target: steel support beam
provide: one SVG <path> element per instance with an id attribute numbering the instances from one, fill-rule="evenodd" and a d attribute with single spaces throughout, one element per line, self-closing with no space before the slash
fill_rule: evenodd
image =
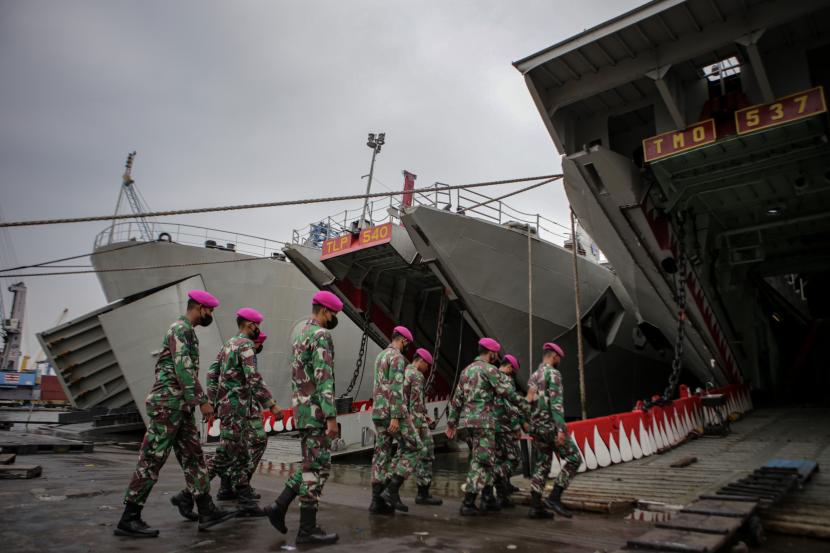
<path id="1" fill-rule="evenodd" d="M 672 86 L 670 81 L 667 77 L 671 65 L 665 65 L 646 73 L 646 76 L 653 80 L 658 91 L 678 131 L 687 127 L 682 102 L 675 92 L 677 88 Z"/>
<path id="2" fill-rule="evenodd" d="M 742 36 L 735 40 L 737 43 L 745 48 L 760 90 L 764 103 L 772 103 L 775 97 L 762 60 L 758 47 L 758 42 L 767 29 L 761 29 Z"/>

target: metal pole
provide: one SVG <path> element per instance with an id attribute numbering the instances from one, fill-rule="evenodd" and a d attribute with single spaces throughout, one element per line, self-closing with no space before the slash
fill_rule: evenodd
<path id="1" fill-rule="evenodd" d="M 373 152 L 368 179 L 366 191 L 366 196 L 358 228 L 362 230 L 364 227 L 365 215 L 369 200 L 368 196 L 370 193 L 373 175 L 373 171 L 377 152 L 378 148 L 374 146 Z"/>
<path id="2" fill-rule="evenodd" d="M 578 243 L 576 235 L 575 220 L 575 214 L 571 208 L 571 233 L 573 268 L 573 272 L 575 299 L 576 329 L 577 327 L 579 383 L 582 421 L 587 419 L 587 408 L 584 367 L 584 356 L 581 319 L 580 296 L 580 290 L 578 272 Z"/>
<path id="3" fill-rule="evenodd" d="M 532 244 L 531 239 L 531 230 L 529 222 L 527 225 L 527 234 L 528 238 L 527 242 L 528 248 L 528 325 L 529 339 L 528 362 L 528 369 L 532 374 L 533 368 L 533 314 L 532 291 L 532 253 L 531 248 Z"/>

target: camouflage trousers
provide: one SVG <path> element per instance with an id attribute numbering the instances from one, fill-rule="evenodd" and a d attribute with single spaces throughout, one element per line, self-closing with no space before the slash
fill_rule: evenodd
<path id="1" fill-rule="evenodd" d="M 249 433 L 248 429 L 249 419 L 248 415 L 233 414 L 221 416 L 220 440 L 211 464 L 210 471 L 211 476 L 216 474 L 228 479 L 232 489 L 241 488 L 249 486 L 249 473 L 251 462 L 248 440 Z"/>
<path id="2" fill-rule="evenodd" d="M 479 493 L 484 487 L 494 484 L 494 471 L 496 462 L 495 451 L 495 433 L 493 429 L 469 428 L 466 431 L 466 438 L 471 450 L 470 457 L 470 464 L 463 490 L 467 493 Z"/>
<path id="3" fill-rule="evenodd" d="M 246 428 L 250 463 L 248 473 L 248 478 L 249 482 L 258 468 L 267 446 L 268 436 L 264 428 L 261 414 L 257 412 L 249 418 L 247 429 Z"/>
<path id="4" fill-rule="evenodd" d="M 300 429 L 301 442 L 302 462 L 301 466 L 297 467 L 290 479 L 286 482 L 286 486 L 297 492 L 302 506 L 316 508 L 325 483 L 329 476 L 331 468 L 331 439 L 326 436 L 324 428 Z"/>
<path id="5" fill-rule="evenodd" d="M 542 431 L 534 431 L 532 435 L 534 439 L 533 446 L 534 452 L 531 491 L 543 494 L 546 483 L 551 470 L 552 456 L 554 452 L 564 464 L 554 483 L 566 489 L 576 474 L 581 462 L 580 452 L 570 436 L 566 435 L 566 440 L 563 446 L 556 446 L 557 430 L 544 430 Z"/>
<path id="6" fill-rule="evenodd" d="M 172 448 L 184 473 L 187 489 L 195 496 L 209 494 L 210 489 L 208 476 L 200 441 L 199 431 L 196 425 L 194 413 L 166 407 L 147 404 L 149 424 L 141 445 L 138 462 L 125 494 L 124 501 L 144 505 L 153 487 L 158 480 L 160 470 L 164 465 Z"/>
<path id="7" fill-rule="evenodd" d="M 520 463 L 520 450 L 519 443 L 513 432 L 497 432 L 495 436 L 495 445 L 496 467 L 495 474 L 505 480 L 508 481 L 515 472 L 519 469 Z"/>
<path id="8" fill-rule="evenodd" d="M 428 427 L 424 426 L 418 430 L 422 445 L 419 456 L 415 472 L 416 480 L 418 486 L 430 486 L 432 481 L 433 473 L 433 463 L 435 458 L 434 453 L 434 442 L 433 437 Z"/>
<path id="9" fill-rule="evenodd" d="M 418 464 L 423 446 L 418 432 L 410 422 L 406 421 L 401 422 L 397 432 L 393 433 L 388 432 L 389 419 L 373 421 L 376 428 L 375 446 L 372 463 L 372 483 L 384 482 L 396 475 L 405 478 L 414 473 Z M 394 446 L 397 442 L 397 451 L 394 451 Z"/>

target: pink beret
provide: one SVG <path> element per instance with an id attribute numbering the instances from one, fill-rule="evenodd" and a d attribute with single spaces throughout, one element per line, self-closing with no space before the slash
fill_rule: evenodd
<path id="1" fill-rule="evenodd" d="M 511 354 L 508 354 L 504 356 L 505 361 L 509 362 L 511 366 L 512 366 L 514 370 L 519 370 L 520 366 L 520 365 L 516 357 Z"/>
<path id="2" fill-rule="evenodd" d="M 340 312 L 343 308 L 343 303 L 336 295 L 331 292 L 323 290 L 318 292 L 313 296 L 312 303 L 325 307 L 335 312 Z"/>
<path id="3" fill-rule="evenodd" d="M 187 293 L 189 298 L 206 307 L 214 308 L 219 306 L 220 303 L 218 299 L 209 293 L 205 291 L 201 290 L 192 290 Z"/>
<path id="4" fill-rule="evenodd" d="M 486 337 L 479 339 L 478 345 L 488 350 L 496 353 L 501 350 L 501 345 L 495 340 L 491 338 Z"/>
<path id="5" fill-rule="evenodd" d="M 416 356 L 419 357 L 430 365 L 434 364 L 433 363 L 433 358 L 430 352 L 423 348 L 418 348 L 415 353 Z"/>
<path id="6" fill-rule="evenodd" d="M 261 331 L 258 337 L 254 340 L 254 343 L 258 345 L 263 344 L 267 339 L 267 334 Z"/>
<path id="7" fill-rule="evenodd" d="M 411 332 L 406 327 L 402 326 L 395 326 L 392 333 L 396 333 L 400 335 L 410 342 L 413 342 L 413 337 Z"/>
<path id="8" fill-rule="evenodd" d="M 543 351 L 552 351 L 556 353 L 561 357 L 564 358 L 565 355 L 563 349 L 557 344 L 552 342 L 548 342 L 543 345 Z"/>
<path id="9" fill-rule="evenodd" d="M 236 314 L 239 317 L 257 324 L 260 324 L 264 319 L 263 315 L 255 309 L 247 307 L 238 310 Z"/>

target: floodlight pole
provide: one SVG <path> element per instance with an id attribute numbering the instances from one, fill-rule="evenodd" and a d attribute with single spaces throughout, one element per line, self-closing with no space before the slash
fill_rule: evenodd
<path id="1" fill-rule="evenodd" d="M 373 177 L 373 173 L 376 156 L 380 151 L 385 141 L 385 133 L 379 133 L 376 140 L 375 133 L 369 133 L 367 144 L 367 146 L 373 149 L 371 164 L 367 182 L 366 195 L 362 212 L 358 227 L 361 231 L 364 228 L 369 199 L 368 197 L 371 191 L 371 186 Z"/>

